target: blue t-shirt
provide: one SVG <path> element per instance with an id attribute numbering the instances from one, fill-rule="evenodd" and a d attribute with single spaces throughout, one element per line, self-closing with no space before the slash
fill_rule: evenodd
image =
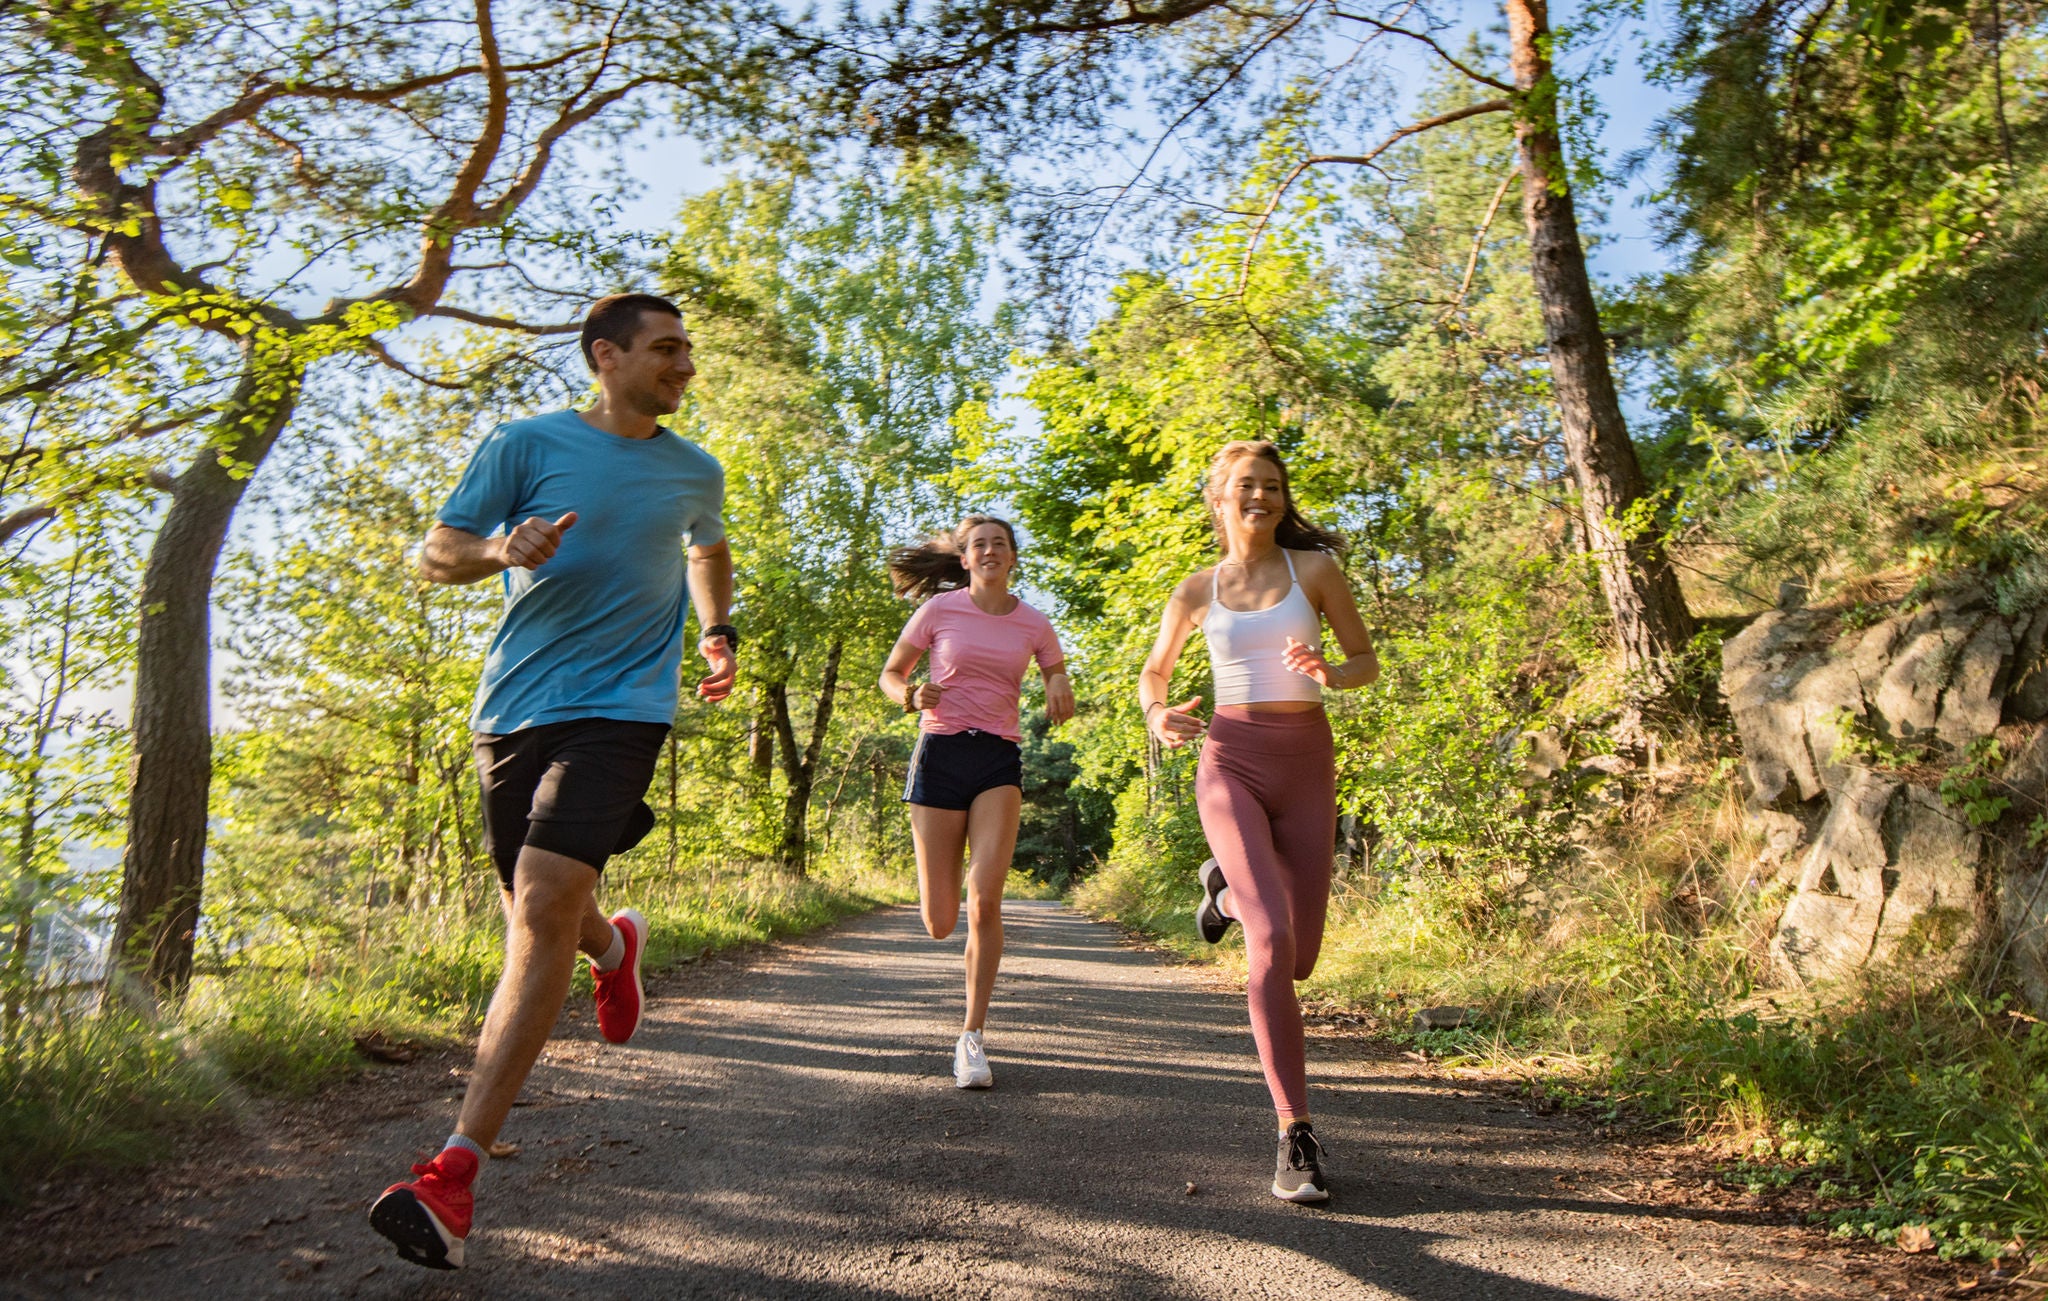
<path id="1" fill-rule="evenodd" d="M 579 514 L 554 555 L 537 569 L 511 568 L 504 574 L 507 605 L 488 652 L 470 726 L 479 733 L 504 734 L 551 722 L 581 718 L 671 723 L 676 710 L 687 601 L 685 544 L 703 546 L 723 541 L 723 472 L 717 461 L 697 445 L 665 430 L 644 441 L 606 433 L 570 409 L 505 424 L 483 440 L 438 518 L 442 524 L 481 536 L 508 531 L 531 516 L 553 521 L 572 510 Z"/>

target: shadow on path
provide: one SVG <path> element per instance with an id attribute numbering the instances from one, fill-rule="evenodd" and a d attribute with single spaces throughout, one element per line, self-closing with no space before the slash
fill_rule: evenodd
<path id="1" fill-rule="evenodd" d="M 1216 993 L 1059 904 L 1009 903 L 1008 951 L 987 1035 L 996 1089 L 966 1094 L 950 1086 L 950 1051 L 960 1007 L 960 940 L 929 941 L 910 907 L 886 910 L 769 954 L 757 969 L 693 998 L 688 970 L 662 978 L 640 1037 L 623 1050 L 575 1036 L 555 1046 L 504 1135 L 525 1150 L 483 1175 L 469 1270 L 434 1275 L 397 1262 L 362 1222 L 368 1199 L 445 1133 L 455 1108 L 445 1101 L 364 1132 L 343 1150 L 181 1210 L 165 1244 L 112 1262 L 90 1287 L 75 1277 L 30 1279 L 23 1294 L 218 1298 L 276 1294 L 384 1297 L 1325 1297 L 1529 1301 L 1605 1298 L 1837 1296 L 1838 1280 L 1778 1258 L 1764 1232 L 1733 1215 L 1593 1200 L 1551 1182 L 1584 1154 L 1566 1124 L 1472 1101 L 1351 1041 L 1311 1039 L 1311 1093 L 1336 1195 L 1328 1209 L 1295 1208 L 1271 1197 L 1272 1121 L 1240 1000 Z"/>

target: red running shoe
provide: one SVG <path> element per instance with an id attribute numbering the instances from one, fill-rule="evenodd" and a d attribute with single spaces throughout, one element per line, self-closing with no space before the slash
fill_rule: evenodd
<path id="1" fill-rule="evenodd" d="M 370 1220 L 374 1229 L 395 1244 L 402 1258 L 425 1267 L 452 1270 L 463 1266 L 465 1241 L 472 1223 L 473 1199 L 470 1186 L 480 1165 L 474 1153 L 458 1147 L 443 1150 L 433 1161 L 414 1165 L 412 1171 L 419 1179 L 390 1186 L 371 1207 Z"/>
<path id="2" fill-rule="evenodd" d="M 633 1036 L 641 1019 L 644 997 L 641 975 L 641 966 L 646 928 L 644 917 L 634 909 L 627 909 L 609 919 L 623 938 L 625 953 L 620 965 L 611 972 L 594 972 L 596 1014 L 601 1034 L 609 1042 L 623 1044 Z"/>

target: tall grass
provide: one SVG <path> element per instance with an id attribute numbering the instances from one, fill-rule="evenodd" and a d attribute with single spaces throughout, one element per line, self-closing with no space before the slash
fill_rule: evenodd
<path id="1" fill-rule="evenodd" d="M 2048 1238 L 2048 1029 L 1999 1000 L 1948 980 L 1895 973 L 1816 1001 L 1762 988 L 1765 946 L 1784 891 L 1749 877 L 1758 847 L 1747 835 L 1729 772 L 1703 766 L 1686 792 L 1645 802 L 1617 820 L 1572 867 L 1505 875 L 1343 876 L 1337 884 L 1321 963 L 1302 994 L 1367 1009 L 1401 1036 L 1456 1064 L 1511 1071 L 1581 1103 L 1688 1135 L 1728 1160 L 1731 1178 L 1769 1184 L 1804 1179 L 1828 1197 L 1836 1229 L 1888 1241 L 1907 1223 L 1930 1226 L 1944 1254 L 1996 1256 L 2010 1240 Z M 1075 903 L 1230 967 L 1244 961 L 1237 931 L 1216 951 L 1194 942 L 1196 848 L 1171 855 L 1124 854 L 1075 892 Z M 1440 1002 L 1477 1009 L 1478 1023 L 1453 1031 L 1410 1031 L 1413 1010 Z"/>
<path id="2" fill-rule="evenodd" d="M 182 1008 L 152 1019 L 111 1000 L 95 1011 L 78 999 L 36 998 L 0 1053 L 0 1199 L 32 1198 L 41 1183 L 65 1171 L 145 1161 L 161 1155 L 177 1134 L 232 1112 L 242 1098 L 257 1095 L 303 1095 L 363 1067 L 357 1036 L 431 1044 L 457 1041 L 475 1030 L 502 967 L 503 926 L 497 913 L 391 907 L 367 912 L 351 938 L 278 929 L 270 940 L 241 948 L 232 967 L 197 978 Z M 650 923 L 647 963 L 656 967 L 722 948 L 799 933 L 908 895 L 902 882 L 872 874 L 793 879 L 764 870 L 731 868 L 699 876 L 617 882 L 608 897 L 639 907 Z"/>

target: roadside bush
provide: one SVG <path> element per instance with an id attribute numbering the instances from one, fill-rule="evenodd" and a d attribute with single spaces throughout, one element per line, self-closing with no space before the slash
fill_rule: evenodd
<path id="1" fill-rule="evenodd" d="M 1075 903 L 1092 913 L 1165 938 L 1191 935 L 1191 917 L 1201 894 L 1195 871 L 1209 854 L 1193 799 L 1194 757 L 1169 754 L 1148 786 L 1144 777 L 1130 784 L 1117 796 L 1113 848 L 1104 867 L 1081 884 L 1074 893 Z"/>

